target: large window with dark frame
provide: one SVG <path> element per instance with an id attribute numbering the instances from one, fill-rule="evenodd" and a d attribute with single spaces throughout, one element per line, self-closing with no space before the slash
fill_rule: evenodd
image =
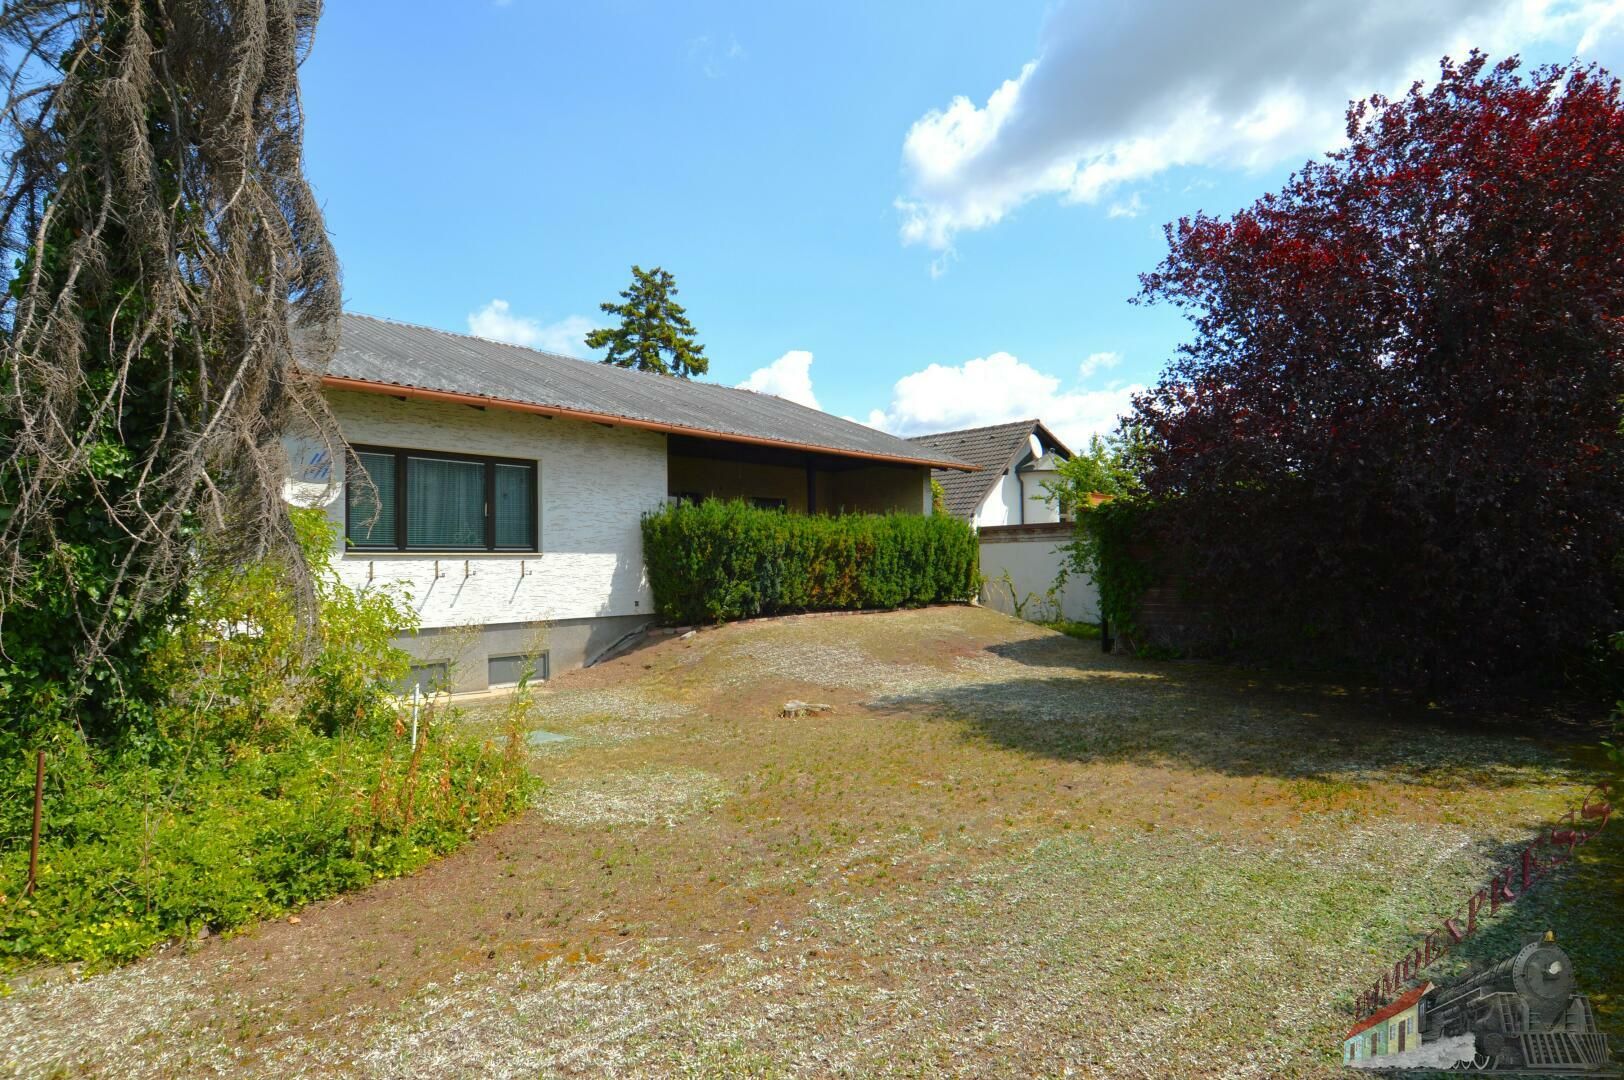
<path id="1" fill-rule="evenodd" d="M 537 465 L 535 461 L 388 448 L 356 446 L 355 456 L 371 483 L 346 483 L 346 536 L 351 547 L 358 550 L 437 551 L 537 551 Z"/>

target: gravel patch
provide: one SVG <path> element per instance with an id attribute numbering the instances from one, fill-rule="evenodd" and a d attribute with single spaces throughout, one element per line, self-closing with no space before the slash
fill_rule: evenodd
<path id="1" fill-rule="evenodd" d="M 695 710 L 683 703 L 633 687 L 575 690 L 563 690 L 537 697 L 533 710 L 543 727 L 556 728 L 590 745 L 611 745 L 646 738 L 667 728 L 674 722 L 693 716 Z"/>
<path id="2" fill-rule="evenodd" d="M 112 1076 L 179 1077 L 229 1074 L 236 1064 L 235 1056 L 218 1040 L 208 1038 L 193 1018 L 224 1006 L 239 1006 L 239 1000 L 222 1001 L 209 987 L 219 970 L 181 956 L 160 957 L 86 979 L 62 971 L 52 979 L 22 986 L 0 1004 L 0 1075 L 36 1077 L 89 1072 Z"/>
<path id="3" fill-rule="evenodd" d="M 859 645 L 788 641 L 765 638 L 730 644 L 717 659 L 724 665 L 723 685 L 742 688 L 754 685 L 764 676 L 831 687 L 871 686 L 878 689 L 900 692 L 912 687 L 937 684 L 950 679 L 940 669 L 921 664 L 883 663 Z"/>
<path id="4" fill-rule="evenodd" d="M 699 770 L 667 770 L 663 771 L 630 771 L 554 781 L 536 797 L 535 806 L 543 817 L 556 823 L 575 826 L 599 825 L 662 824 L 673 828 L 683 819 L 721 803 L 728 791 L 719 777 Z"/>

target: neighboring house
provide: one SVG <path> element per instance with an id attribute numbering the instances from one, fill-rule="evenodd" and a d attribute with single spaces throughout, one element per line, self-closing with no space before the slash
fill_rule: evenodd
<path id="1" fill-rule="evenodd" d="M 1344 1040 L 1344 1064 L 1352 1064 L 1395 1055 L 1418 1049 L 1423 1044 L 1419 1032 L 1425 1006 L 1424 998 L 1433 988 L 1433 984 L 1426 982 L 1403 995 L 1352 1028 Z"/>
<path id="2" fill-rule="evenodd" d="M 908 440 L 923 451 L 974 464 L 980 471 L 939 470 L 933 475 L 944 491 L 945 510 L 977 527 L 981 544 L 982 602 L 1005 612 L 1035 619 L 1062 617 L 1080 622 L 1098 619 L 1097 590 L 1088 578 L 1072 578 L 1057 590 L 1055 584 L 1066 559 L 1063 547 L 1073 536 L 1070 510 L 1052 500 L 1046 485 L 1057 480 L 1060 463 L 1072 457 L 1071 451 L 1037 419 L 917 436 Z"/>
<path id="3" fill-rule="evenodd" d="M 651 620 L 653 603 L 642 562 L 640 518 L 673 498 L 738 497 L 791 511 L 926 512 L 930 506 L 930 469 L 971 469 L 953 457 L 770 395 L 601 365 L 505 344 L 357 315 L 344 315 L 337 352 L 321 381 L 341 432 L 370 478 L 373 490 L 350 482 L 320 451 L 294 445 L 293 490 L 328 492 L 328 512 L 348 538 L 338 572 L 352 586 L 404 585 L 421 619 L 421 633 L 400 642 L 416 659 L 419 681 L 447 678 L 457 692 L 514 683 L 526 654 L 537 652 L 540 674 L 584 664 Z"/>
<path id="4" fill-rule="evenodd" d="M 1049 501 L 1043 484 L 1058 479 L 1058 463 L 1071 457 L 1071 451 L 1038 420 L 1024 420 L 992 426 L 916 436 L 907 440 L 925 452 L 942 454 L 977 466 L 979 471 L 938 470 L 933 476 L 943 488 L 947 511 L 977 527 L 1054 523 L 1063 519 L 1058 507 Z"/>

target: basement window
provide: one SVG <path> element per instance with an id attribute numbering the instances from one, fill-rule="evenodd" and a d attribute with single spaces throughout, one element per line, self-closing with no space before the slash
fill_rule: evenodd
<path id="1" fill-rule="evenodd" d="M 488 658 L 488 685 L 492 688 L 514 687 L 527 677 L 530 683 L 545 681 L 549 676 L 549 653 L 545 651 L 535 655 L 516 655 L 492 656 Z"/>
<path id="2" fill-rule="evenodd" d="M 449 690 L 449 663 L 445 661 L 435 661 L 411 665 L 408 675 L 398 684 L 397 689 L 401 696 L 411 698 L 414 688 L 422 698 L 431 698 L 440 692 Z"/>
<path id="3" fill-rule="evenodd" d="M 532 460 L 481 457 L 414 450 L 354 446 L 355 458 L 371 483 L 345 483 L 346 538 L 353 549 L 445 552 L 468 551 L 537 552 L 537 463 Z"/>

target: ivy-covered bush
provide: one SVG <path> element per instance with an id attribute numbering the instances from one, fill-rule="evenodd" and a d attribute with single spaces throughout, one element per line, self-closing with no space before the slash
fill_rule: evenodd
<path id="1" fill-rule="evenodd" d="M 671 505 L 643 518 L 644 557 L 659 616 L 670 623 L 713 622 L 790 612 L 892 608 L 968 600 L 979 588 L 979 550 L 974 532 L 966 523 L 947 515 L 802 515 L 755 508 L 741 501 Z"/>
<path id="2" fill-rule="evenodd" d="M 331 523 L 320 511 L 292 510 L 293 524 L 317 595 L 320 617 L 313 628 L 302 625 L 282 567 L 275 560 L 213 573 L 198 582 L 189 599 L 187 618 L 174 626 L 148 660 L 152 683 L 165 687 L 169 705 L 159 713 L 161 738 L 202 738 L 268 746 L 294 730 L 332 734 L 374 731 L 394 721 L 395 707 L 390 690 L 408 674 L 409 658 L 393 641 L 417 628 L 417 614 L 403 596 L 381 589 L 354 589 L 339 580 L 331 564 L 336 541 Z"/>
<path id="3" fill-rule="evenodd" d="M 1083 575 L 1094 582 L 1098 591 L 1100 612 L 1110 625 L 1113 634 L 1131 641 L 1137 636 L 1137 622 L 1140 602 L 1153 577 L 1145 545 L 1145 523 L 1149 508 L 1144 500 L 1122 497 L 1093 506 L 1078 515 L 1073 541 L 1066 546 L 1067 556 L 1066 573 Z"/>

